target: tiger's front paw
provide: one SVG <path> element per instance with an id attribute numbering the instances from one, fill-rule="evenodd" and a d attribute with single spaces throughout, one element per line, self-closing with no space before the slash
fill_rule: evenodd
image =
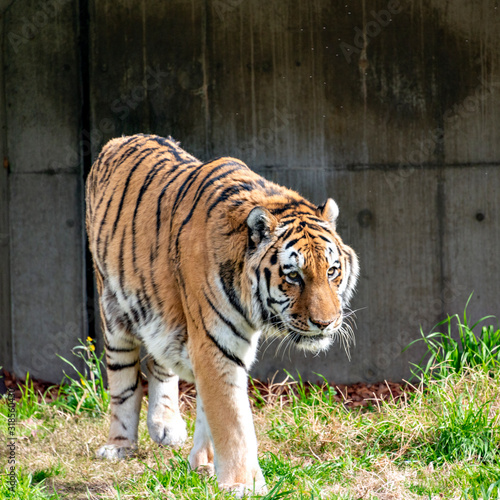
<path id="1" fill-rule="evenodd" d="M 207 477 L 211 477 L 215 476 L 215 469 L 214 464 L 210 463 L 198 466 L 195 470 L 200 476 Z"/>
<path id="2" fill-rule="evenodd" d="M 148 420 L 148 430 L 151 438 L 157 443 L 164 446 L 170 446 L 175 447 L 180 446 L 187 440 L 187 431 L 185 422 L 180 417 L 173 421 L 166 422 L 153 420 Z"/>
<path id="3" fill-rule="evenodd" d="M 97 458 L 112 460 L 118 460 L 126 458 L 132 456 L 137 449 L 137 446 L 133 445 L 125 446 L 114 444 L 106 444 L 97 450 L 96 455 Z"/>
<path id="4" fill-rule="evenodd" d="M 264 481 L 260 481 L 250 485 L 241 483 L 229 484 L 219 484 L 219 488 L 229 491 L 234 494 L 236 498 L 242 498 L 246 495 L 258 494 L 261 495 L 266 494 L 268 491 L 267 487 Z"/>

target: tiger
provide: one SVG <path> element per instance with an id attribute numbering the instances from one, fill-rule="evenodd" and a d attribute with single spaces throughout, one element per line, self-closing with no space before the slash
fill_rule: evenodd
<path id="1" fill-rule="evenodd" d="M 261 336 L 280 339 L 303 350 L 318 353 L 347 333 L 348 305 L 357 282 L 360 267 L 355 252 L 343 243 L 335 229 L 339 210 L 333 198 L 318 207 L 294 191 L 262 178 L 239 159 L 223 156 L 205 164 L 183 150 L 173 138 L 140 134 L 109 140 L 95 161 L 86 181 L 86 225 L 100 305 L 110 399 L 110 438 L 96 453 L 100 458 L 117 459 L 132 455 L 137 448 L 141 402 L 140 347 L 145 348 L 149 398 L 146 424 L 151 438 L 162 446 L 181 446 L 187 438 L 186 425 L 179 412 L 178 378 L 195 383 L 197 408 L 193 444 L 188 460 L 192 469 L 216 475 L 219 486 L 241 496 L 250 491 L 267 491 L 257 456 L 257 442 L 247 390 L 248 374 L 256 356 Z"/>

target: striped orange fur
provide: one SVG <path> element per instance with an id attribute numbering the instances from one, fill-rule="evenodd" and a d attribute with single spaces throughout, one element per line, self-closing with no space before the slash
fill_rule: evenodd
<path id="1" fill-rule="evenodd" d="M 110 140 L 95 162 L 86 184 L 87 229 L 100 299 L 111 401 L 111 425 L 108 443 L 99 449 L 98 456 L 117 459 L 131 453 L 137 445 L 137 429 L 141 399 L 138 352 L 142 344 L 149 355 L 148 368 L 149 395 L 148 428 L 151 438 L 163 445 L 178 445 L 186 439 L 186 428 L 178 410 L 178 377 L 196 383 L 198 408 L 193 448 L 190 455 L 191 467 L 215 470 L 220 484 L 241 494 L 253 488 L 266 489 L 257 459 L 257 446 L 247 394 L 247 373 L 254 360 L 260 334 L 273 335 L 302 349 L 314 351 L 325 349 L 337 338 L 345 338 L 349 328 L 345 323 L 346 311 L 357 280 L 358 260 L 352 249 L 344 245 L 334 228 L 339 209 L 331 198 L 319 208 L 291 190 L 265 180 L 235 158 L 220 158 L 204 164 L 186 152 L 173 140 L 150 135 L 138 135 Z"/>

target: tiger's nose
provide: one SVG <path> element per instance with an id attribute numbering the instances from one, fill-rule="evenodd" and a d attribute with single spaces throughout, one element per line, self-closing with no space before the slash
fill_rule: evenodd
<path id="1" fill-rule="evenodd" d="M 325 320 L 315 319 L 310 318 L 311 323 L 317 327 L 322 330 L 329 326 L 334 320 L 333 319 L 329 320 Z"/>

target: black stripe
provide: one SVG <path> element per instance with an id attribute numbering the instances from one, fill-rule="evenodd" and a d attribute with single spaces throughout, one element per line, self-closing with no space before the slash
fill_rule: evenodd
<path id="1" fill-rule="evenodd" d="M 184 227 L 189 221 L 191 219 L 194 212 L 201 197 L 207 188 L 222 178 L 225 177 L 233 172 L 238 169 L 233 169 L 225 172 L 214 178 L 207 181 L 211 176 L 215 172 L 222 168 L 226 167 L 226 164 L 222 164 L 212 169 L 204 178 L 201 182 L 194 196 L 193 202 L 191 205 L 191 209 L 189 213 L 183 221 L 178 231 L 175 243 L 175 249 L 178 254 L 178 250 L 180 235 Z M 209 211 L 207 214 L 207 218 L 208 220 Z M 173 208 L 172 212 L 173 214 L 175 210 Z"/>
<path id="2" fill-rule="evenodd" d="M 118 158 L 115 156 L 109 159 L 109 163 L 108 161 L 107 164 L 110 168 L 106 169 L 105 175 L 101 175 L 99 179 L 99 183 L 103 192 L 106 190 L 110 183 L 112 175 L 115 173 L 119 166 L 131 156 L 135 153 L 140 152 L 140 145 L 131 147 L 130 149 L 125 149 L 125 152 Z M 124 146 L 133 141 L 131 140 L 121 145 L 119 151 L 123 149 L 123 145 Z M 104 193 L 103 196 L 98 202 L 97 207 L 99 207 L 104 198 Z M 131 139 L 137 139 L 135 136 Z"/>
<path id="3" fill-rule="evenodd" d="M 134 135 L 129 137 L 125 140 L 121 142 L 118 146 L 114 155 L 109 158 L 108 166 L 113 166 L 115 167 L 122 163 L 126 160 L 134 153 L 138 151 L 143 144 L 142 137 Z M 109 148 L 107 145 L 103 148 L 102 154 L 106 154 Z M 132 142 L 136 142 L 139 144 L 136 144 L 131 147 L 129 147 Z M 110 175 L 109 169 L 106 169 L 105 173 Z M 116 155 L 121 152 L 120 156 Z M 105 181 L 107 179 L 101 179 Z"/>
<path id="4" fill-rule="evenodd" d="M 155 299 L 158 306 L 161 306 L 162 302 L 162 301 L 159 294 L 158 285 L 156 281 L 155 274 L 155 267 L 154 265 L 155 253 L 153 249 L 150 249 L 150 263 L 149 267 L 150 271 L 150 282 L 152 289 L 154 299 Z"/>
<path id="5" fill-rule="evenodd" d="M 108 213 L 108 211 L 112 202 L 114 194 L 115 194 L 115 190 L 113 190 L 113 192 L 110 197 L 107 204 L 102 220 L 101 220 L 97 234 L 96 248 L 99 255 L 100 251 L 100 247 L 101 237 L 103 227 L 106 222 Z"/>
<path id="6" fill-rule="evenodd" d="M 305 238 L 305 236 L 302 236 L 302 237 L 291 240 L 286 244 L 285 249 L 285 250 L 291 247 L 296 244 L 300 240 Z"/>
<path id="7" fill-rule="evenodd" d="M 321 234 L 317 234 L 318 237 L 326 242 L 330 244 L 334 244 L 333 243 L 332 241 Z"/>
<path id="8" fill-rule="evenodd" d="M 103 274 L 104 275 L 108 274 L 107 273 L 107 257 L 109 246 L 108 244 L 109 240 L 109 234 L 107 234 L 104 243 L 104 250 L 101 261 L 103 269 L 102 268 Z"/>
<path id="9" fill-rule="evenodd" d="M 325 228 L 315 224 L 311 223 L 306 223 L 306 227 L 311 230 L 314 231 L 316 231 L 323 232 L 327 230 Z"/>
<path id="10" fill-rule="evenodd" d="M 109 344 L 105 343 L 105 347 L 107 351 L 114 352 L 132 352 L 136 350 L 137 349 L 136 347 L 132 348 L 119 348 L 111 347 Z"/>
<path id="11" fill-rule="evenodd" d="M 302 200 L 291 200 L 286 204 L 280 207 L 268 209 L 273 215 L 278 215 L 288 210 L 292 210 L 300 206 L 304 206 L 311 209 L 315 211 L 316 207 L 304 199 Z"/>
<path id="12" fill-rule="evenodd" d="M 135 324 L 139 323 L 140 319 L 139 313 L 138 312 L 136 308 L 131 308 L 131 312 L 133 316 Z"/>
<path id="13" fill-rule="evenodd" d="M 148 173 L 145 178 L 140 190 L 136 204 L 134 215 L 136 214 L 145 192 L 149 187 L 157 174 L 161 171 L 164 164 L 170 161 L 170 158 L 163 158 L 153 166 L 153 167 Z"/>
<path id="14" fill-rule="evenodd" d="M 173 178 L 169 180 L 169 181 L 162 189 L 158 198 L 157 204 L 156 221 L 156 228 L 157 246 L 157 250 L 158 248 L 159 237 L 161 225 L 161 206 L 162 200 L 166 192 L 170 185 L 174 182 L 183 174 L 189 172 L 185 168 L 181 169 L 177 168 L 174 170 L 172 170 L 172 173 L 176 173 Z"/>
<path id="15" fill-rule="evenodd" d="M 103 195 L 96 205 L 96 210 L 99 208 L 105 196 L 104 195 L 105 189 L 109 184 L 110 177 L 115 172 L 117 167 L 125 160 L 139 149 L 135 146 L 129 149 L 125 149 L 125 146 L 129 145 L 129 143 L 140 138 L 133 136 L 128 139 L 128 140 L 123 142 L 119 147 L 118 151 L 125 150 L 121 156 L 117 159 L 116 155 L 108 159 L 108 161 L 104 164 L 106 168 L 102 171 L 99 171 L 99 176 L 98 183 L 103 191 Z M 105 147 L 99 156 L 99 158 L 106 156 L 107 152 L 107 148 Z"/>
<path id="16" fill-rule="evenodd" d="M 248 320 L 247 313 L 241 303 L 237 290 L 235 288 L 234 278 L 235 272 L 235 263 L 231 261 L 227 261 L 219 265 L 219 272 L 220 280 L 222 284 L 223 290 L 230 303 L 233 307 L 247 322 L 252 329 L 254 327 L 249 319 Z"/>
<path id="17" fill-rule="evenodd" d="M 120 287 L 123 293 L 124 287 L 124 280 L 125 282 L 124 273 L 124 253 L 125 239 L 126 231 L 127 227 L 125 225 L 123 232 L 122 238 L 120 243 L 119 258 L 119 279 Z"/>
<path id="18" fill-rule="evenodd" d="M 308 219 L 314 222 L 319 223 L 326 223 L 328 222 L 324 220 L 316 217 L 309 212 L 298 211 L 292 213 L 288 215 L 283 216 L 280 220 L 280 222 L 291 221 L 298 219 L 300 216 L 304 216 Z"/>
<path id="19" fill-rule="evenodd" d="M 207 328 L 203 319 L 203 316 L 200 308 L 200 316 L 203 327 L 207 336 L 220 351 L 223 355 L 231 361 L 238 365 L 246 370 L 246 366 L 244 364 L 240 359 L 233 354 L 228 351 L 222 346 L 218 343 L 216 339 L 211 335 Z"/>
<path id="20" fill-rule="evenodd" d="M 136 203 L 132 220 L 132 259 L 134 268 L 137 272 L 136 259 L 136 220 L 139 207 L 140 204 L 146 191 L 152 183 L 156 175 L 161 171 L 164 164 L 171 160 L 168 158 L 164 158 L 155 165 L 148 173 L 140 190 Z"/>
<path id="21" fill-rule="evenodd" d="M 267 291 L 270 296 L 271 282 L 270 284 L 271 278 L 271 273 L 270 269 L 266 268 L 264 268 L 264 274 L 266 282 Z"/>
<path id="22" fill-rule="evenodd" d="M 134 362 L 125 364 L 115 363 L 113 363 L 107 364 L 107 369 L 112 371 L 116 371 L 137 366 L 139 360 L 135 360 Z"/>
<path id="23" fill-rule="evenodd" d="M 352 255 L 348 252 L 346 252 L 342 250 L 339 248 L 339 250 L 347 259 L 349 263 L 350 270 L 352 273 Z"/>
<path id="24" fill-rule="evenodd" d="M 267 305 L 271 307 L 272 304 L 284 305 L 290 302 L 290 299 L 287 299 L 280 301 L 270 296 L 267 300 Z"/>
<path id="25" fill-rule="evenodd" d="M 141 155 L 145 154 L 138 159 L 136 159 L 135 165 L 131 169 L 127 177 L 118 209 L 114 224 L 113 223 L 112 237 L 114 236 L 119 220 L 121 216 L 121 212 L 131 179 L 134 173 L 144 160 L 152 154 L 158 150 L 149 148 L 141 151 Z"/>
<path id="26" fill-rule="evenodd" d="M 146 297 L 142 294 L 138 293 L 138 300 L 139 310 L 141 314 L 143 321 L 146 321 L 148 317 L 148 310 L 149 308 L 147 307 L 148 301 L 147 297 Z M 146 307 L 144 303 L 144 302 L 146 302 Z"/>
<path id="27" fill-rule="evenodd" d="M 122 421 L 116 414 L 112 414 L 111 417 L 113 419 L 119 422 L 122 427 L 125 431 L 127 431 L 127 427 Z M 117 439 L 121 440 L 123 439 L 127 439 L 120 436 L 119 437 L 115 437 L 112 439 Z"/>
<path id="28" fill-rule="evenodd" d="M 111 399 L 116 403 L 114 404 L 120 404 L 120 405 L 127 401 L 128 399 L 134 395 L 138 387 L 140 379 L 139 370 L 137 376 L 135 383 L 131 386 L 120 393 L 119 395 L 115 396 L 111 395 Z M 126 393 L 130 391 L 130 394 L 126 394 Z"/>
<path id="29" fill-rule="evenodd" d="M 296 229 L 294 226 L 292 226 L 283 233 L 278 239 L 280 240 L 284 240 L 288 239 L 291 235 Z"/>
<path id="30" fill-rule="evenodd" d="M 154 370 L 156 374 L 165 378 L 171 378 L 175 375 L 173 375 L 167 371 L 165 371 L 153 358 L 153 366 L 151 371 Z"/>
<path id="31" fill-rule="evenodd" d="M 220 312 L 214 305 L 210 300 L 206 293 L 204 293 L 205 298 L 209 304 L 211 308 L 224 323 L 230 328 L 234 335 L 249 344 L 250 344 L 250 342 L 243 334 L 238 331 L 234 324 L 224 317 Z"/>
<path id="32" fill-rule="evenodd" d="M 270 263 L 273 265 L 276 265 L 277 263 L 278 257 L 278 250 L 276 250 L 273 254 L 270 259 Z"/>
<path id="33" fill-rule="evenodd" d="M 236 167 L 224 172 L 217 177 L 213 179 L 214 182 L 221 179 L 234 172 L 241 170 L 249 170 L 247 166 L 241 163 L 234 161 L 226 161 L 219 165 L 211 171 L 215 171 L 222 167 Z M 213 197 L 217 192 L 217 190 L 211 192 L 206 201 L 207 206 Z M 213 161 L 206 165 L 209 165 L 215 161 Z M 214 183 L 211 180 L 210 184 Z"/>
<path id="34" fill-rule="evenodd" d="M 261 314 L 261 316 L 264 321 L 268 321 L 269 319 L 269 314 L 267 310 L 265 309 L 260 290 L 260 271 L 257 269 L 255 272 L 257 280 L 257 299 Z"/>
<path id="35" fill-rule="evenodd" d="M 178 192 L 172 208 L 172 213 L 176 212 L 179 204 L 183 200 L 192 184 L 194 183 L 198 174 L 202 173 L 203 167 L 208 166 L 205 164 L 197 166 L 200 167 L 193 170 L 181 186 Z M 225 166 L 226 165 L 220 165 L 216 167 L 211 169 L 210 171 L 205 177 L 198 187 L 195 197 L 199 192 L 203 185 L 203 182 L 209 177 L 216 171 Z"/>
<path id="36" fill-rule="evenodd" d="M 152 135 L 147 135 L 148 140 L 154 141 L 162 146 L 166 147 L 169 151 L 175 158 L 178 163 L 184 163 L 188 161 L 198 161 L 195 157 L 186 152 L 185 150 L 180 147 L 180 144 L 171 137 L 165 138 L 160 136 Z"/>
<path id="37" fill-rule="evenodd" d="M 154 372 L 153 374 L 150 370 L 149 375 L 150 375 L 161 383 L 165 382 L 165 380 L 161 378 L 157 375 Z"/>
<path id="38" fill-rule="evenodd" d="M 217 181 L 226 176 L 237 169 L 230 170 L 221 174 L 215 178 L 211 179 L 210 178 L 213 174 L 228 165 L 227 163 L 223 163 L 212 168 L 200 183 L 196 192 L 194 196 L 194 205 L 197 203 L 207 188 Z M 206 168 L 209 164 L 204 164 L 202 167 Z M 228 164 L 231 165 L 231 163 Z"/>
<path id="39" fill-rule="evenodd" d="M 146 285 L 144 277 L 141 275 L 140 279 L 141 283 L 141 289 L 139 292 L 141 307 L 145 307 L 148 311 L 152 309 L 152 304 L 151 299 L 148 294 L 146 289 Z"/>
<path id="40" fill-rule="evenodd" d="M 201 173 L 201 168 L 193 169 L 181 185 L 177 192 L 177 194 L 171 209 L 171 226 L 172 228 L 173 215 L 177 210 L 179 203 L 183 200 L 189 189 L 196 180 L 197 176 Z"/>
<path id="41" fill-rule="evenodd" d="M 221 203 L 227 201 L 231 197 L 236 194 L 240 193 L 241 191 L 245 191 L 250 192 L 255 190 L 255 186 L 251 184 L 247 183 L 240 183 L 235 185 L 230 186 L 223 190 L 215 201 L 209 206 L 206 217 L 206 221 L 210 216 L 211 212 Z"/>
<path id="42" fill-rule="evenodd" d="M 123 324 L 126 330 L 131 334 L 137 333 L 134 328 L 134 324 L 128 313 L 124 312 L 122 316 L 119 319 Z"/>
<path id="43" fill-rule="evenodd" d="M 115 155 L 112 159 L 113 165 L 118 165 L 130 157 L 133 153 L 138 151 L 145 141 L 142 140 L 144 137 L 138 134 L 131 136 L 126 140 L 121 142 L 116 152 L 122 152 L 122 154 L 119 158 Z M 138 143 L 129 148 L 128 147 L 133 141 Z"/>

